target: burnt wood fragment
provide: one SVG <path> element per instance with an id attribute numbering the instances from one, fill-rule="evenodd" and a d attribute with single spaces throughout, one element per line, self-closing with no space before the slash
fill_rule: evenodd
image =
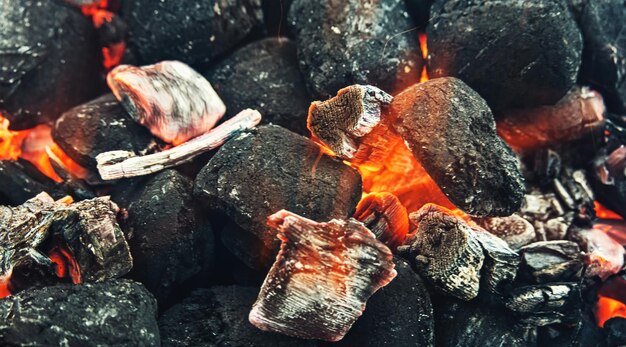
<path id="1" fill-rule="evenodd" d="M 422 70 L 423 60 L 416 32 L 403 0 L 383 0 L 371 3 L 364 7 L 362 1 L 354 0 L 335 2 L 322 1 L 294 0 L 290 7 L 288 23 L 296 38 L 301 71 L 313 96 L 317 98 L 328 98 L 341 88 L 350 84 L 372 84 L 394 93 L 418 81 Z"/>
<path id="2" fill-rule="evenodd" d="M 0 163 L 0 189 L 0 204 L 15 205 L 19 205 L 32 198 L 42 192 L 46 192 L 56 199 L 59 199 L 68 194 L 55 184 L 55 182 L 37 170 L 30 162 L 22 161 L 2 160 Z"/>
<path id="3" fill-rule="evenodd" d="M 72 346 L 99 345 L 114 345 L 155 346 L 160 345 L 159 333 L 156 318 L 157 309 L 155 300 L 145 288 L 136 282 L 125 280 L 114 280 L 100 283 L 73 285 L 64 284 L 28 290 L 12 296 L 0 301 L 0 340 L 6 345 L 16 346 L 37 345 L 68 345 Z"/>
<path id="4" fill-rule="evenodd" d="M 0 25 L 0 105 L 4 117 L 9 118 L 11 128 L 17 130 L 26 129 L 42 123 L 51 122 L 69 108 L 95 97 L 103 85 L 99 74 L 101 70 L 101 57 L 94 29 L 90 20 L 72 7 L 59 1 L 4 0 L 0 2 L 0 12 L 4 15 Z"/>
<path id="5" fill-rule="evenodd" d="M 295 43 L 285 38 L 267 38 L 247 45 L 237 50 L 209 69 L 204 75 L 209 80 L 228 108 L 227 117 L 234 115 L 236 111 L 247 108 L 257 109 L 263 116 L 265 124 L 270 123 L 276 124 L 303 135 L 308 135 L 306 128 L 307 111 L 310 99 L 298 67 Z"/>
<path id="6" fill-rule="evenodd" d="M 248 313 L 258 294 L 258 288 L 231 285 L 233 286 L 216 286 L 205 289 L 199 289 L 194 291 L 180 303 L 165 311 L 160 317 L 158 322 L 163 346 L 181 347 L 192 346 L 204 347 L 215 346 L 254 346 L 258 347 L 267 346 L 317 346 L 317 341 L 304 340 L 264 331 L 258 329 L 248 322 Z"/>
<path id="7" fill-rule="evenodd" d="M 561 283 L 551 283 L 520 287 L 516 288 L 508 294 L 510 295 L 505 301 L 505 306 L 509 309 L 520 314 L 522 320 L 527 323 L 538 326 L 543 326 L 556 323 L 571 323 L 576 322 L 580 319 L 582 303 L 580 299 L 580 291 L 578 283 L 574 282 L 563 282 Z"/>
<path id="8" fill-rule="evenodd" d="M 371 193 L 364 196 L 358 204 L 355 213 L 353 217 L 363 223 L 371 231 L 375 234 L 377 239 L 386 244 L 390 249 L 395 250 L 399 245 L 403 244 L 409 229 L 409 219 L 406 209 L 397 198 L 393 194 L 385 193 Z"/>
<path id="9" fill-rule="evenodd" d="M 532 224 L 517 214 L 505 217 L 493 217 L 479 218 L 475 219 L 476 223 L 489 232 L 497 236 L 506 242 L 512 249 L 516 250 L 532 242 L 536 236 L 535 230 Z"/>
<path id="10" fill-rule="evenodd" d="M 505 241 L 482 229 L 474 226 L 473 230 L 483 250 L 485 257 L 481 273 L 481 290 L 491 294 L 502 296 L 506 294 L 515 279 L 520 261 L 519 254 L 510 248 Z"/>
<path id="11" fill-rule="evenodd" d="M 393 125 L 414 155 L 452 203 L 468 214 L 480 216 L 507 216 L 518 210 L 521 205 L 525 188 L 517 159 L 511 150 L 497 134 L 493 117 L 489 108 L 485 102 L 479 95 L 460 80 L 455 78 L 438 78 L 412 86 L 396 96 L 390 106 L 390 112 L 395 120 Z"/>
<path id="12" fill-rule="evenodd" d="M 431 9 L 431 21 L 427 27 L 428 49 L 428 73 L 431 78 L 454 76 L 463 80 L 485 98 L 494 111 L 512 108 L 522 108 L 557 103 L 575 83 L 581 61 L 582 41 L 580 32 L 564 1 L 543 0 L 530 2 L 521 0 L 506 1 L 492 0 L 471 1 L 457 0 L 436 0 Z"/>
<path id="13" fill-rule="evenodd" d="M 128 45 L 142 64 L 155 63 L 164 60 L 180 60 L 197 68 L 214 61 L 216 57 L 220 56 L 235 46 L 255 30 L 262 26 L 261 0 L 204 0 L 164 1 L 140 0 L 138 1 L 125 1 L 122 9 L 123 17 L 128 24 L 129 36 Z"/>
<path id="14" fill-rule="evenodd" d="M 522 262 L 520 269 L 522 274 L 525 278 L 537 283 L 561 282 L 566 281 L 579 281 L 582 274 L 583 264 L 583 255 L 578 245 L 572 241 L 562 240 L 556 241 L 544 241 L 532 243 L 521 248 L 520 251 Z"/>
<path id="15" fill-rule="evenodd" d="M 223 233 L 221 237 L 226 247 L 250 267 L 267 269 L 273 260 L 279 245 L 275 232 L 266 226 L 266 218 L 280 209 L 285 209 L 314 220 L 326 220 L 351 216 L 361 196 L 361 178 L 357 171 L 323 154 L 320 147 L 308 139 L 277 126 L 263 126 L 250 132 L 240 134 L 223 145 L 196 177 L 194 194 L 210 208 L 224 214 L 241 228 L 238 234 Z"/>

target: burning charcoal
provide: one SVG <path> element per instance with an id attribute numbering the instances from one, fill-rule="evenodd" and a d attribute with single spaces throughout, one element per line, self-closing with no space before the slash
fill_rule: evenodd
<path id="1" fill-rule="evenodd" d="M 145 346 L 155 346 L 160 345 L 159 333 L 156 319 L 157 309 L 155 300 L 145 288 L 139 284 L 128 280 L 118 280 L 92 284 L 83 284 L 75 286 L 67 284 L 28 290 L 0 301 L 0 337 L 4 345 L 19 346 L 38 346 L 53 345 L 82 346 L 93 345 L 110 346 L 114 345 Z"/>
<path id="2" fill-rule="evenodd" d="M 209 70 L 205 75 L 212 84 L 230 110 L 237 110 L 251 108 L 258 110 L 263 115 L 265 123 L 273 123 L 304 135 L 306 131 L 306 113 L 310 100 L 302 77 L 298 69 L 295 44 L 290 40 L 282 38 L 268 38 L 250 44 L 234 52 Z"/>
<path id="3" fill-rule="evenodd" d="M 597 195 L 600 202 L 623 217 L 626 216 L 626 159 L 626 147 L 619 147 L 608 154 L 606 148 L 600 150 L 594 159 L 593 182 L 593 188 Z"/>
<path id="4" fill-rule="evenodd" d="M 352 0 L 335 3 L 326 1 L 294 0 L 290 8 L 288 23 L 296 36 L 301 70 L 311 92 L 315 97 L 328 98 L 336 91 L 346 85 L 358 83 L 363 84 L 368 83 L 393 92 L 399 91 L 408 86 L 419 81 L 423 60 L 416 32 L 410 29 L 415 28 L 408 14 L 403 0 L 383 0 L 370 3 L 365 7 L 361 1 Z"/>
<path id="5" fill-rule="evenodd" d="M 148 130 L 133 121 L 112 94 L 108 94 L 65 112 L 56 122 L 52 133 L 55 143 L 73 160 L 80 165 L 96 173 L 96 156 L 101 153 L 113 150 L 124 150 L 143 154 L 156 146 L 155 140 Z"/>
<path id="6" fill-rule="evenodd" d="M 583 61 L 581 68 L 581 79 L 599 89 L 606 98 L 608 107 L 614 112 L 626 114 L 626 38 L 623 34 L 623 24 L 626 20 L 626 5 L 623 1 L 617 0 L 593 1 L 585 0 L 580 20 L 580 25 L 584 40 Z"/>
<path id="7" fill-rule="evenodd" d="M 123 13 L 129 29 L 129 44 L 134 54 L 138 56 L 142 63 L 153 63 L 170 59 L 179 60 L 196 67 L 213 62 L 215 58 L 223 54 L 235 46 L 262 25 L 261 0 L 203 0 L 167 1 L 137 0 L 139 1 L 124 1 Z"/>
<path id="8" fill-rule="evenodd" d="M 516 250 L 532 242 L 535 238 L 536 234 L 533 226 L 525 219 L 516 214 L 506 217 L 488 217 L 475 220 L 478 224 L 489 232 L 497 236 L 506 242 L 512 249 Z"/>
<path id="9" fill-rule="evenodd" d="M 228 249 L 250 267 L 258 269 L 269 268 L 280 245 L 274 231 L 267 227 L 265 218 L 281 209 L 288 209 L 307 218 L 318 220 L 327 220 L 333 218 L 346 218 L 352 214 L 361 195 L 361 180 L 357 171 L 323 154 L 317 145 L 303 137 L 277 126 L 263 126 L 248 133 L 241 134 L 224 144 L 197 176 L 195 184 L 195 194 L 210 208 L 224 213 L 242 229 L 236 234 L 222 233 L 222 240 Z"/>
<path id="10" fill-rule="evenodd" d="M 3 15 L 0 25 L 0 67 L 0 108 L 11 123 L 11 128 L 17 130 L 30 128 L 38 124 L 54 120 L 69 108 L 95 97 L 101 87 L 100 78 L 101 58 L 91 21 L 78 11 L 58 1 L 44 1 L 35 3 L 29 0 L 0 0 L 0 11 Z"/>
<path id="11" fill-rule="evenodd" d="M 395 119 L 394 128 L 403 138 L 414 155 L 450 200 L 463 211 L 476 216 L 505 216 L 511 214 L 520 208 L 525 188 L 516 157 L 511 150 L 496 134 L 495 123 L 489 108 L 483 99 L 459 79 L 453 78 L 441 78 L 414 85 L 396 96 L 391 105 L 390 110 Z"/>
<path id="12" fill-rule="evenodd" d="M 624 266 L 624 258 L 626 253 L 623 246 L 602 231 L 594 228 L 590 229 L 586 228 L 572 227 L 568 233 L 568 239 L 577 242 L 584 254 L 584 259 L 587 266 L 585 273 L 585 277 L 592 277 L 596 276 L 605 281 L 610 276 L 615 274 L 622 270 Z"/>
<path id="13" fill-rule="evenodd" d="M 408 238 L 405 244 L 409 246 L 409 253 L 413 259 L 418 273 L 429 282 L 438 289 L 447 294 L 466 301 L 476 297 L 479 290 L 481 271 L 485 257 L 480 241 L 470 226 L 444 209 L 435 205 L 425 205 L 422 209 L 409 215 L 411 219 L 418 227 L 417 231 L 414 236 Z"/>
<path id="14" fill-rule="evenodd" d="M 536 283 L 545 283 L 563 281 L 576 281 L 580 279 L 583 266 L 582 254 L 578 245 L 571 241 L 562 240 L 558 241 L 543 241 L 533 243 L 521 248 L 520 252 L 522 259 L 522 264 L 521 268 L 522 272 L 528 279 L 532 279 Z"/>
<path id="15" fill-rule="evenodd" d="M 523 320 L 528 323 L 538 326 L 544 326 L 549 324 L 575 322 L 580 318 L 580 296 L 578 284 L 573 282 L 564 282 L 562 283 L 553 283 L 521 287 L 517 288 L 510 293 L 510 297 L 506 300 L 505 305 L 507 308 L 524 316 Z"/>
<path id="16" fill-rule="evenodd" d="M 193 346 L 259 346 L 317 346 L 316 342 L 298 339 L 274 333 L 261 331 L 249 323 L 247 318 L 250 308 L 254 302 L 258 293 L 258 288 L 237 286 L 217 286 L 206 289 L 197 289 L 180 303 L 165 311 L 159 319 L 159 328 L 164 346 L 180 347 Z"/>
<path id="17" fill-rule="evenodd" d="M 57 199 L 61 198 L 67 194 L 57 187 L 54 181 L 39 172 L 30 162 L 23 161 L 0 160 L 0 188 L 0 201 L 5 201 L 5 203 L 16 206 L 20 204 L 42 192 L 46 192 Z"/>
<path id="18" fill-rule="evenodd" d="M 626 345 L 626 318 L 622 317 L 615 317 L 605 321 L 604 328 L 607 333 L 607 342 L 608 346 L 621 346 Z"/>
<path id="19" fill-rule="evenodd" d="M 392 282 L 375 293 L 368 301 L 366 309 L 344 338 L 331 346 L 434 346 L 434 338 L 433 313 L 429 294 L 421 278 L 414 272 L 406 261 L 394 258 L 395 268 L 398 274 Z"/>
<path id="20" fill-rule="evenodd" d="M 145 178 L 120 183 L 114 189 L 112 198 L 127 210 L 127 218 L 124 223 L 125 227 L 132 232 L 133 237 L 128 241 L 134 262 L 130 277 L 144 284 L 160 303 L 165 303 L 193 277 L 206 270 L 213 257 L 213 233 L 204 220 L 192 197 L 192 182 L 174 170 L 167 170 Z"/>
<path id="21" fill-rule="evenodd" d="M 431 78 L 454 76 L 463 80 L 485 98 L 494 111 L 512 108 L 525 108 L 557 103 L 575 83 L 581 61 L 582 39 L 575 21 L 566 7 L 565 2 L 548 0 L 530 2 L 521 0 L 506 1 L 488 0 L 477 2 L 468 2 L 461 0 L 437 0 L 432 8 L 431 21 L 427 27 L 428 49 L 428 73 Z"/>
<path id="22" fill-rule="evenodd" d="M 518 253 L 509 248 L 506 242 L 490 233 L 475 226 L 473 230 L 479 242 L 483 249 L 485 257 L 483 266 L 481 270 L 481 289 L 492 294 L 503 295 L 510 286 L 515 278 L 520 260 Z"/>
<path id="23" fill-rule="evenodd" d="M 498 133 L 508 144 L 515 148 L 532 149 L 550 144 L 567 142 L 580 139 L 589 135 L 599 135 L 603 131 L 605 106 L 601 94 L 584 87 L 575 87 L 563 98 L 553 106 L 542 106 L 535 108 L 510 110 L 503 113 L 497 123 Z"/>
<path id="24" fill-rule="evenodd" d="M 375 234 L 377 239 L 386 244 L 390 249 L 395 250 L 399 245 L 403 244 L 409 229 L 409 221 L 407 212 L 405 208 L 393 194 L 385 193 L 372 193 L 363 197 L 357 206 L 354 218 L 364 223 L 367 228 Z"/>
<path id="25" fill-rule="evenodd" d="M 396 275 L 391 251 L 383 244 L 374 238 L 376 236 L 355 219 L 345 220 L 334 219 L 326 223 L 318 223 L 282 209 L 268 218 L 268 224 L 277 231 L 282 242 L 280 251 L 264 282 L 258 297 L 250 312 L 249 319 L 252 324 L 261 330 L 277 332 L 296 337 L 334 341 L 341 340 L 362 313 L 369 297 L 392 280 Z"/>
<path id="26" fill-rule="evenodd" d="M 115 95 L 134 120 L 148 128 L 154 135 L 165 141 L 176 145 L 203 134 L 210 130 L 224 114 L 226 109 L 225 105 L 213 89 L 210 83 L 195 71 L 185 64 L 177 61 L 164 61 L 157 64 L 140 67 L 121 65 L 112 70 L 107 76 L 107 83 Z"/>

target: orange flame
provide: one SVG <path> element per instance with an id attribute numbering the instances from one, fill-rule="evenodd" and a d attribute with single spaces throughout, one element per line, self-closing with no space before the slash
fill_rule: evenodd
<path id="1" fill-rule="evenodd" d="M 595 213 L 598 218 L 605 219 L 612 219 L 623 220 L 623 218 L 618 214 L 607 208 L 601 204 L 597 201 L 594 201 L 594 205 Z"/>
<path id="2" fill-rule="evenodd" d="M 55 272 L 58 278 L 71 278 L 73 283 L 76 284 L 81 283 L 81 277 L 80 268 L 74 257 L 71 252 L 64 247 L 61 247 L 57 245 L 50 251 L 48 255 L 50 259 L 55 265 Z"/>
<path id="3" fill-rule="evenodd" d="M 428 59 L 427 37 L 425 33 L 421 31 L 418 35 L 419 40 L 422 54 L 423 54 L 424 62 L 425 62 L 421 75 L 420 82 L 424 82 L 429 80 L 429 77 L 427 72 L 426 63 Z"/>
<path id="4" fill-rule="evenodd" d="M 603 327 L 606 321 L 615 317 L 621 317 L 626 318 L 626 279 L 619 277 L 615 277 L 605 282 L 598 291 L 598 300 L 594 310 L 598 326 Z"/>

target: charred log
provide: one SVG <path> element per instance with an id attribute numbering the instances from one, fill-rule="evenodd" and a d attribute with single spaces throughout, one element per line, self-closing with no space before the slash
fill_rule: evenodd
<path id="1" fill-rule="evenodd" d="M 409 219 L 406 209 L 394 195 L 387 193 L 372 193 L 363 197 L 357 206 L 356 211 L 353 217 L 363 223 L 371 231 L 375 234 L 377 239 L 387 245 L 390 249 L 394 250 L 403 243 L 409 230 Z"/>
<path id="2" fill-rule="evenodd" d="M 505 241 L 512 249 L 517 250 L 535 240 L 536 234 L 533 225 L 525 219 L 516 214 L 506 217 L 491 217 L 476 219 L 475 220 L 481 227 Z"/>
<path id="3" fill-rule="evenodd" d="M 578 245 L 572 241 L 561 240 L 557 241 L 548 241 L 536 242 L 523 247 L 520 250 L 522 261 L 520 269 L 522 274 L 526 279 L 536 283 L 544 283 L 570 281 L 579 281 L 582 274 L 583 264 L 582 254 Z"/>

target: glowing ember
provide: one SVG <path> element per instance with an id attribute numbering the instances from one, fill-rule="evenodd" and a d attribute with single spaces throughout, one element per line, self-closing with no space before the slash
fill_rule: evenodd
<path id="1" fill-rule="evenodd" d="M 48 254 L 51 261 L 56 265 L 55 270 L 57 277 L 62 278 L 71 278 L 73 283 L 76 284 L 81 283 L 81 279 L 80 268 L 75 259 L 70 251 L 63 247 L 55 246 Z"/>
<path id="2" fill-rule="evenodd" d="M 605 219 L 614 219 L 623 220 L 623 218 L 618 214 L 607 208 L 603 205 L 598 202 L 599 201 L 594 201 L 594 207 L 595 213 L 598 218 Z"/>
<path id="3" fill-rule="evenodd" d="M 595 307 L 595 315 L 598 326 L 603 327 L 605 322 L 610 319 L 616 317 L 621 317 L 626 318 L 626 279 L 620 277 L 616 277 L 604 283 L 598 292 L 598 300 Z"/>
<path id="4" fill-rule="evenodd" d="M 423 56 L 424 60 L 427 61 L 428 57 L 427 38 L 426 34 L 422 32 L 421 31 L 418 35 L 421 49 Z M 424 82 L 429 80 L 428 74 L 427 71 L 426 64 L 425 64 L 422 71 L 420 79 L 420 82 Z"/>

